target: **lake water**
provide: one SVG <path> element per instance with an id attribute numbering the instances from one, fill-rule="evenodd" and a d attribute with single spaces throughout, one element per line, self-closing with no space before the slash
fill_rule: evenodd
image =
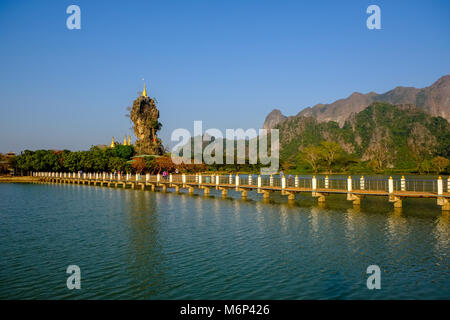
<path id="1" fill-rule="evenodd" d="M 231 198 L 223 199 L 214 190 L 209 198 L 203 196 L 73 185 L 0 184 L 0 299 L 328 299 L 450 299 L 450 287 L 448 213 L 442 213 L 434 200 L 406 200 L 401 211 L 395 210 L 386 198 L 365 198 L 359 209 L 339 195 L 327 197 L 326 207 L 318 207 L 317 200 L 306 194 L 297 197 L 296 203 L 288 203 L 285 197 L 277 196 L 269 202 L 263 202 L 259 195 L 249 192 L 249 200 L 241 200 L 238 193 L 228 192 Z M 73 264 L 81 267 L 81 290 L 68 290 L 66 286 L 66 267 Z M 381 268 L 381 290 L 368 290 L 366 268 L 374 264 Z"/>

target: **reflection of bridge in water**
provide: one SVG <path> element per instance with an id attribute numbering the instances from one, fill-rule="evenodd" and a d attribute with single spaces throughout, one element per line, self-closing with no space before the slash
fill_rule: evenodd
<path id="1" fill-rule="evenodd" d="M 197 174 L 193 175 L 179 174 L 174 175 L 170 174 L 166 177 L 159 175 L 141 175 L 102 173 L 82 173 L 44 172 L 34 172 L 33 176 L 38 177 L 41 182 L 82 184 L 89 185 L 129 188 L 150 189 L 154 192 L 157 188 L 165 192 L 171 187 L 176 192 L 186 188 L 191 195 L 197 189 L 202 189 L 205 195 L 209 195 L 211 189 L 221 190 L 223 198 L 227 196 L 228 190 L 233 189 L 241 193 L 242 198 L 247 198 L 247 191 L 255 191 L 263 195 L 263 199 L 268 199 L 273 192 L 278 192 L 287 196 L 289 200 L 294 200 L 297 193 L 310 193 L 321 203 L 326 202 L 326 196 L 330 194 L 346 194 L 349 201 L 356 205 L 360 204 L 361 198 L 368 196 L 384 196 L 398 208 L 402 207 L 402 200 L 406 198 L 435 198 L 444 211 L 450 211 L 450 178 L 444 180 L 440 177 L 435 180 L 395 178 L 383 179 L 375 177 L 341 178 L 322 176 L 305 177 L 291 176 L 233 175 L 214 175 Z"/>

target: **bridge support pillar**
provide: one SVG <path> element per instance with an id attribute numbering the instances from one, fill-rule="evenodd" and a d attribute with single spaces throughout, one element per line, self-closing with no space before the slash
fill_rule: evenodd
<path id="1" fill-rule="evenodd" d="M 194 187 L 190 186 L 189 188 L 188 186 L 188 194 L 194 194 Z"/>
<path id="2" fill-rule="evenodd" d="M 288 200 L 293 201 L 291 200 L 295 200 L 295 194 L 294 192 L 284 191 L 285 190 L 281 191 L 282 196 L 283 195 L 287 195 L 288 196 Z"/>
<path id="3" fill-rule="evenodd" d="M 389 202 L 393 202 L 394 204 L 394 208 L 401 208 L 402 206 L 402 198 L 397 196 L 389 196 Z"/>
<path id="4" fill-rule="evenodd" d="M 223 198 L 227 197 L 227 189 L 223 188 L 222 190 L 221 188 L 221 194 Z"/>
<path id="5" fill-rule="evenodd" d="M 145 183 L 141 183 L 140 186 L 141 186 L 141 190 L 145 190 Z"/>
<path id="6" fill-rule="evenodd" d="M 180 188 L 177 184 L 175 187 L 175 193 L 179 193 Z"/>
<path id="7" fill-rule="evenodd" d="M 162 192 L 166 192 L 167 191 L 167 187 L 164 183 L 162 186 Z"/>
<path id="8" fill-rule="evenodd" d="M 443 212 L 444 211 L 450 211 L 450 201 L 449 199 L 440 197 L 440 198 L 437 199 L 437 204 L 441 206 Z"/>
<path id="9" fill-rule="evenodd" d="M 242 199 L 246 199 L 247 197 L 247 190 L 239 188 L 235 190 L 241 192 L 241 197 Z"/>
<path id="10" fill-rule="evenodd" d="M 324 203 L 326 201 L 325 199 L 325 195 L 321 193 L 317 192 L 313 192 L 312 195 L 313 197 L 317 197 L 318 198 L 318 202 L 320 203 Z"/>
<path id="11" fill-rule="evenodd" d="M 361 199 L 364 196 L 358 195 L 356 195 L 351 193 L 347 193 L 347 199 L 348 201 L 352 201 L 353 203 L 353 205 L 360 205 Z"/>
<path id="12" fill-rule="evenodd" d="M 204 196 L 208 196 L 210 193 L 210 188 L 203 187 L 204 195 Z"/>
<path id="13" fill-rule="evenodd" d="M 267 199 L 266 200 L 270 198 L 270 191 L 263 190 L 263 199 Z"/>

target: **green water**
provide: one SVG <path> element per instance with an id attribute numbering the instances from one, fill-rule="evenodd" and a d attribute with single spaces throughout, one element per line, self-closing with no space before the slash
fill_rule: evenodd
<path id="1" fill-rule="evenodd" d="M 223 199 L 213 190 L 212 197 L 88 186 L 65 185 L 0 184 L 0 299 L 377 299 L 450 298 L 450 288 L 448 214 L 442 214 L 434 200 L 406 200 L 402 211 L 395 211 L 385 198 L 364 198 L 360 208 L 355 208 L 341 196 L 329 196 L 325 207 L 319 207 L 310 195 L 298 196 L 295 203 L 290 204 L 279 195 L 267 204 L 252 192 L 245 202 L 233 192 L 229 192 L 231 199 Z M 381 290 L 368 290 L 366 286 L 366 268 L 373 263 L 381 267 Z M 81 267 L 81 290 L 68 290 L 66 286 L 66 267 L 73 264 Z"/>

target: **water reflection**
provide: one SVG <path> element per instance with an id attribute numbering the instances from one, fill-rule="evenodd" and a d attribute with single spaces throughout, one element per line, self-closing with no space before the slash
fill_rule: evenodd
<path id="1" fill-rule="evenodd" d="M 433 232 L 436 240 L 435 249 L 437 251 L 437 255 L 445 257 L 448 255 L 449 249 L 449 227 L 448 227 L 450 212 L 446 211 L 447 212 L 443 212 L 441 216 L 437 218 L 436 224 L 435 228 Z"/>
<path id="2" fill-rule="evenodd" d="M 319 223 L 318 218 L 319 220 L 319 214 L 322 212 L 320 208 L 316 207 L 312 207 L 311 209 L 310 220 L 312 230 L 315 237 L 319 236 L 317 235 L 319 228 Z"/>
<path id="3" fill-rule="evenodd" d="M 283 232 L 286 232 L 287 228 L 288 228 L 288 224 L 289 218 L 286 205 L 281 205 L 280 208 L 280 225 Z"/>
<path id="4" fill-rule="evenodd" d="M 162 285 L 165 280 L 164 257 L 160 235 L 160 224 L 157 211 L 159 199 L 157 194 L 150 195 L 149 193 L 141 192 L 125 192 L 126 205 L 124 207 L 124 212 L 128 225 L 128 235 L 129 241 L 127 245 L 128 261 L 126 265 L 134 281 L 133 286 L 141 290 L 147 297 L 157 293 L 157 287 Z"/>
<path id="5" fill-rule="evenodd" d="M 388 214 L 387 223 L 387 229 L 389 240 L 399 243 L 403 241 L 408 232 L 408 226 L 406 218 L 402 214 L 402 208 L 394 208 L 392 212 Z"/>
<path id="6" fill-rule="evenodd" d="M 296 203 L 287 203 L 285 198 L 274 196 L 270 202 L 234 199 L 223 200 L 217 191 L 217 198 L 135 190 L 78 186 L 6 186 L 0 184 L 1 194 L 13 194 L 3 198 L 0 250 L 2 254 L 0 273 L 0 297 L 73 298 L 74 294 L 60 287 L 66 280 L 62 271 L 62 281 L 54 281 L 56 272 L 51 266 L 62 266 L 75 261 L 85 264 L 85 290 L 75 293 L 78 298 L 227 299 L 312 299 L 351 298 L 360 299 L 425 298 L 448 299 L 448 214 L 441 214 L 433 201 L 410 201 L 401 211 L 393 209 L 387 198 L 365 199 L 362 208 L 353 206 L 345 197 L 327 197 L 326 208 L 309 195 L 300 197 Z M 382 266 L 385 283 L 380 295 L 365 288 L 365 269 L 370 263 Z M 36 268 L 43 273 L 36 276 Z"/>

